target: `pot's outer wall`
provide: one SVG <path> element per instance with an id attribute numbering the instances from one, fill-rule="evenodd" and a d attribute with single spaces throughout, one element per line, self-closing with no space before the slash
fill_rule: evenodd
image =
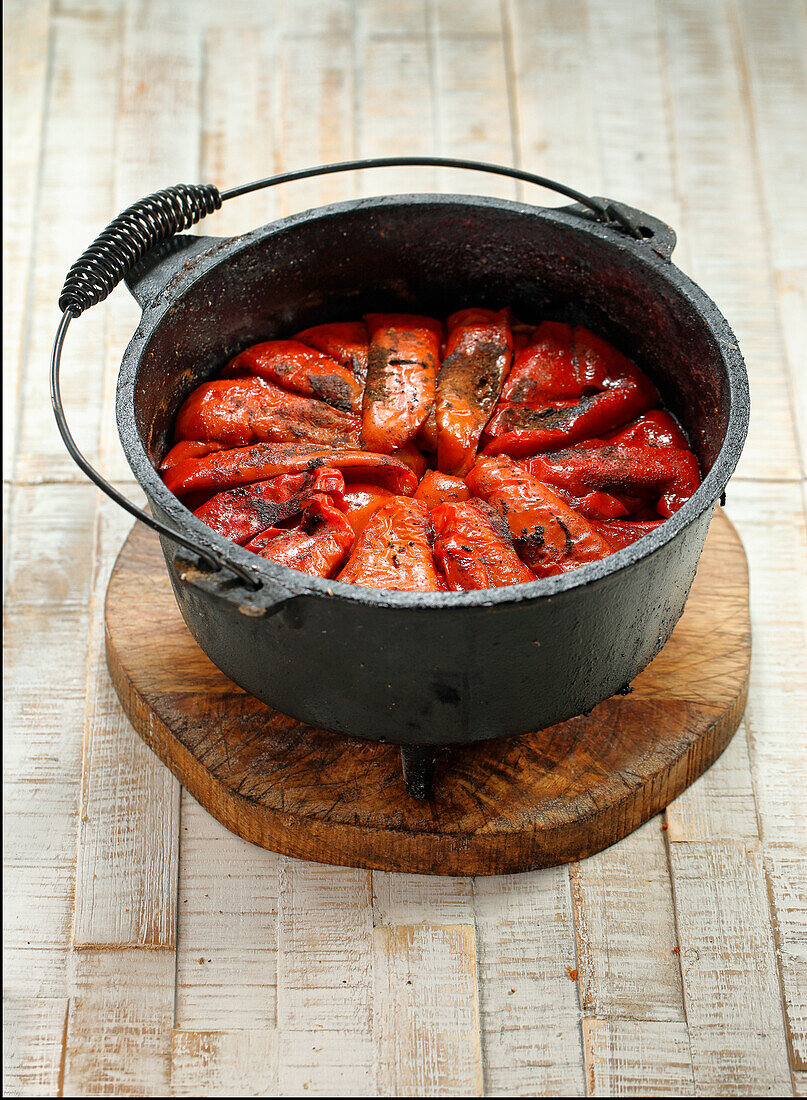
<path id="1" fill-rule="evenodd" d="M 684 275 L 666 261 L 673 234 L 650 218 L 659 242 L 633 242 L 575 212 L 541 210 L 499 200 L 454 196 L 402 196 L 351 203 L 303 214 L 198 255 L 202 242 L 192 243 L 184 263 L 171 256 L 133 289 L 147 305 L 121 369 L 117 416 L 124 450 L 156 516 L 260 572 L 264 587 L 254 595 L 224 573 L 206 574 L 164 539 L 163 548 L 180 610 L 193 636 L 218 667 L 246 690 L 286 714 L 349 735 L 404 744 L 464 742 L 540 729 L 585 711 L 628 684 L 662 648 L 684 608 L 715 503 L 739 456 L 747 424 L 747 388 L 742 360 L 730 330 L 716 308 Z M 479 594 L 392 594 L 316 580 L 260 560 L 209 532 L 165 489 L 154 469 L 168 447 L 179 403 L 235 353 L 258 340 L 286 336 L 308 324 L 358 316 L 369 310 L 402 309 L 443 315 L 472 304 L 511 308 L 526 322 L 551 317 L 584 324 L 608 338 L 648 370 L 687 430 L 705 471 L 716 468 L 698 492 L 663 528 L 616 555 L 566 576 Z"/>

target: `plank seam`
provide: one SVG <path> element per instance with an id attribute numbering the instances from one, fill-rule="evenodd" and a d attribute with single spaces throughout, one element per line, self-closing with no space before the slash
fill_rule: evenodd
<path id="1" fill-rule="evenodd" d="M 568 894 L 569 908 L 572 919 L 572 937 L 574 953 L 575 971 L 575 985 L 577 996 L 578 1030 L 580 1053 L 580 1061 L 583 1072 L 584 1089 L 587 1097 L 593 1094 L 593 1067 L 590 1081 L 585 1037 L 583 1023 L 583 1001 L 580 985 L 580 945 L 581 933 L 579 927 L 578 906 L 582 904 L 576 884 L 575 870 L 579 865 L 579 859 L 564 865 L 564 882 Z"/>
<path id="2" fill-rule="evenodd" d="M 786 1044 L 792 1085 L 795 1093 L 796 1079 L 795 1075 L 797 1071 L 807 1069 L 807 1063 L 797 1064 L 794 1046 L 795 1042 L 788 1009 L 788 1003 L 782 968 L 782 951 L 773 886 L 765 857 L 765 850 L 763 849 L 761 861 L 770 911 L 772 933 L 775 951 L 777 975 Z"/>
<path id="3" fill-rule="evenodd" d="M 67 1053 L 68 1029 L 71 999 L 68 996 L 65 1007 L 65 1013 L 62 1032 L 60 1058 L 56 1094 L 59 1098 L 64 1096 L 64 1086 L 66 1069 Z"/>
<path id="4" fill-rule="evenodd" d="M 509 8 L 509 0 L 500 0 L 500 15 L 502 30 L 502 41 L 505 64 L 507 98 L 510 127 L 511 153 L 515 167 L 521 168 L 523 159 L 520 129 L 520 110 L 513 33 L 512 15 Z M 520 201 L 524 200 L 524 181 L 516 181 L 516 198 Z"/>
<path id="5" fill-rule="evenodd" d="M 681 939 L 679 923 L 679 907 L 674 870 L 672 862 L 669 828 L 664 828 L 663 833 L 663 842 L 671 893 L 673 926 L 675 937 L 675 947 L 679 948 L 676 953 L 683 1017 L 687 1035 L 687 1046 L 689 1054 L 690 1069 L 694 1083 L 694 1066 L 693 1062 L 690 1024 L 688 1014 L 687 995 L 683 964 Z M 661 816 L 664 824 L 668 825 L 666 809 Z"/>
<path id="6" fill-rule="evenodd" d="M 471 912 L 474 941 L 474 971 L 476 992 L 477 1024 L 480 1065 L 481 1096 L 488 1096 L 487 1083 L 488 1075 L 483 1023 L 482 1022 L 482 1001 L 483 995 L 482 984 L 480 980 L 480 938 L 478 928 L 477 899 L 477 875 L 471 879 Z"/>

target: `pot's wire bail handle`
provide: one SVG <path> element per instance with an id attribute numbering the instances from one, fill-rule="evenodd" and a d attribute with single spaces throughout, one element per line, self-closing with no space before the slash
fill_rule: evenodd
<path id="1" fill-rule="evenodd" d="M 246 569 L 211 548 L 201 546 L 132 503 L 91 466 L 78 447 L 67 424 L 61 395 L 60 366 L 62 351 L 69 324 L 85 310 L 105 300 L 118 283 L 154 248 L 220 208 L 223 201 L 286 182 L 367 168 L 421 166 L 444 167 L 480 171 L 531 183 L 557 192 L 587 207 L 602 222 L 639 240 L 644 234 L 615 204 L 595 199 L 551 179 L 515 168 L 470 160 L 423 156 L 357 160 L 297 170 L 270 177 L 221 192 L 213 185 L 176 185 L 153 194 L 133 204 L 110 223 L 69 270 L 58 302 L 62 315 L 52 350 L 50 377 L 51 400 L 59 432 L 71 457 L 88 478 L 117 504 L 154 531 L 198 555 L 213 572 L 227 567 L 252 589 L 261 588 L 261 582 Z"/>
<path id="2" fill-rule="evenodd" d="M 79 449 L 67 424 L 61 395 L 60 366 L 63 345 L 70 322 L 90 307 L 103 301 L 120 281 L 139 263 L 154 246 L 193 226 L 204 216 L 220 208 L 222 199 L 214 185 L 178 185 L 151 195 L 134 204 L 117 217 L 70 268 L 59 299 L 62 315 L 52 351 L 50 378 L 51 400 L 59 432 L 71 457 L 90 480 L 116 503 L 148 527 L 200 557 L 211 571 L 216 572 L 225 567 L 235 573 L 243 583 L 253 590 L 261 587 L 260 581 L 238 563 L 231 562 L 211 548 L 204 547 L 151 515 L 127 499 L 91 465 Z"/>

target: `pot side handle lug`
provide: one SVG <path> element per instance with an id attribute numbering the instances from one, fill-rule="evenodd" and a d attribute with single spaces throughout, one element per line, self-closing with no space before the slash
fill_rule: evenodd
<path id="1" fill-rule="evenodd" d="M 249 589 L 234 576 L 221 570 L 213 571 L 205 566 L 201 559 L 192 560 L 184 556 L 175 555 L 174 563 L 179 581 L 186 586 L 193 587 L 209 596 L 235 602 L 240 613 L 248 617 L 261 618 L 271 617 L 282 612 L 289 614 L 292 604 L 297 601 L 298 595 L 277 584 L 264 584 L 258 589 Z"/>
<path id="2" fill-rule="evenodd" d="M 642 235 L 638 243 L 650 249 L 663 260 L 669 262 L 677 241 L 677 234 L 671 226 L 639 209 L 604 197 L 596 196 L 595 201 L 602 203 L 608 208 L 617 210 L 634 225 L 638 227 Z M 591 210 L 579 203 L 574 203 L 556 209 L 569 213 L 595 224 L 601 224 L 597 218 L 593 216 Z"/>
<path id="3" fill-rule="evenodd" d="M 227 239 L 202 235 L 178 234 L 151 249 L 135 267 L 125 275 L 125 283 L 140 307 L 144 308 L 152 302 L 203 255 L 224 243 Z"/>

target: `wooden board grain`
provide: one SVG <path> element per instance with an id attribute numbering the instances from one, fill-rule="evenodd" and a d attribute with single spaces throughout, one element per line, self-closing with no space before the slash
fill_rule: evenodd
<path id="1" fill-rule="evenodd" d="M 434 874 L 500 874 L 552 865 L 584 857 L 607 847 L 662 809 L 719 756 L 739 723 L 745 701 L 750 653 L 747 575 L 743 547 L 725 516 L 717 514 L 685 614 L 664 651 L 635 682 L 632 695 L 608 700 L 589 714 L 541 732 L 441 751 L 432 801 L 414 802 L 404 791 L 397 747 L 345 739 L 279 714 L 242 691 L 215 668 L 189 635 L 176 608 L 156 539 L 139 526 L 129 536 L 110 579 L 106 605 L 107 657 L 113 681 L 134 727 L 201 804 L 239 836 L 273 850 L 317 862 Z"/>

